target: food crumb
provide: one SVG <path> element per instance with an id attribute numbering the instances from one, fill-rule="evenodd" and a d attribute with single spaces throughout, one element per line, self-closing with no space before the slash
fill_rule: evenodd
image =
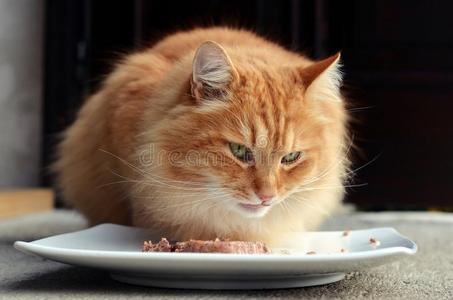
<path id="1" fill-rule="evenodd" d="M 313 255 L 317 253 L 314 251 L 310 251 L 305 254 L 309 255 Z"/>
<path id="2" fill-rule="evenodd" d="M 350 230 L 346 230 L 345 232 L 344 230 L 342 236 L 345 237 L 349 236 L 350 232 Z"/>
<path id="3" fill-rule="evenodd" d="M 348 252 L 348 250 L 344 248 L 341 248 L 340 251 L 342 253 Z"/>
<path id="4" fill-rule="evenodd" d="M 372 246 L 376 248 L 376 247 L 380 246 L 380 241 L 372 237 L 369 239 L 369 242 Z"/>

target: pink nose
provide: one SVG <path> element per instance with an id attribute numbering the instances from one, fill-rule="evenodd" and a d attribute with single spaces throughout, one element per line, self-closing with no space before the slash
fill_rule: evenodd
<path id="1" fill-rule="evenodd" d="M 275 197 L 275 195 L 271 195 L 267 194 L 256 193 L 256 194 L 260 200 L 264 203 L 265 202 L 267 202 L 271 200 Z"/>

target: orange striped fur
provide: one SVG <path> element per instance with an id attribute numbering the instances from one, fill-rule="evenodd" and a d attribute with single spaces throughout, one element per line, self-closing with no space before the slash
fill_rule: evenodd
<path id="1" fill-rule="evenodd" d="M 259 240 L 272 243 L 289 231 L 315 229 L 341 202 L 347 165 L 347 116 L 339 89 L 338 55 L 316 63 L 246 31 L 223 28 L 206 28 L 173 34 L 147 50 L 128 56 L 118 64 L 98 92 L 88 99 L 81 110 L 76 121 L 65 133 L 59 148 L 59 157 L 54 167 L 65 199 L 84 214 L 94 224 L 105 222 L 129 224 L 161 230 L 165 236 L 174 239 L 229 237 L 234 239 Z M 262 213 L 254 215 L 241 208 L 238 203 L 257 204 L 257 192 L 276 195 L 272 205 Z M 228 146 L 229 142 L 247 145 L 256 157 L 253 165 L 242 162 L 233 156 Z M 281 164 L 281 157 L 293 151 L 304 151 L 301 159 L 290 165 Z"/>

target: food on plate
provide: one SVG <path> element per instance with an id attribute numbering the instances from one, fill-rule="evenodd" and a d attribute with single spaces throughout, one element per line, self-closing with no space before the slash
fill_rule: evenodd
<path id="1" fill-rule="evenodd" d="M 219 239 L 211 240 L 193 240 L 171 243 L 166 238 L 162 238 L 158 243 L 154 243 L 151 241 L 144 241 L 143 248 L 143 252 L 182 252 L 205 253 L 222 253 L 245 254 L 266 254 L 271 252 L 263 242 L 237 241 L 232 241 Z"/>
<path id="2" fill-rule="evenodd" d="M 369 242 L 372 246 L 376 248 L 377 247 L 380 245 L 380 241 L 372 237 L 369 239 Z"/>
<path id="3" fill-rule="evenodd" d="M 144 241 L 143 248 L 143 252 L 172 252 L 173 248 L 169 241 L 165 238 L 161 238 L 161 240 L 157 243 L 154 244 L 150 241 Z"/>

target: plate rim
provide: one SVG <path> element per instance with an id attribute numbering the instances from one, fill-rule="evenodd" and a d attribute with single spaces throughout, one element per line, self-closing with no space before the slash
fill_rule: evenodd
<path id="1" fill-rule="evenodd" d="M 197 261 L 201 260 L 210 262 L 227 261 L 267 262 L 277 258 L 280 261 L 303 261 L 316 262 L 339 261 L 347 261 L 389 256 L 397 254 L 410 255 L 416 254 L 418 250 L 417 244 L 413 241 L 400 233 L 394 227 L 382 227 L 354 230 L 350 230 L 351 233 L 360 231 L 379 230 L 387 230 L 410 243 L 411 247 L 399 246 L 355 252 L 335 253 L 310 255 L 304 254 L 282 254 L 276 253 L 255 255 L 251 254 L 208 253 L 177 253 L 158 253 L 135 251 L 88 250 L 86 249 L 76 249 L 39 245 L 38 242 L 46 239 L 59 237 L 65 235 L 69 235 L 85 231 L 93 230 L 100 227 L 112 225 L 122 227 L 138 229 L 144 229 L 140 228 L 109 223 L 105 223 L 82 230 L 52 236 L 28 242 L 24 241 L 14 241 L 14 248 L 26 254 L 39 255 L 53 254 L 61 256 L 83 256 L 93 258 L 121 258 L 138 259 L 149 258 L 170 259 L 180 261 L 184 261 L 188 259 Z M 313 234 L 320 233 L 336 233 L 340 234 L 345 231 L 312 231 L 307 233 Z"/>

